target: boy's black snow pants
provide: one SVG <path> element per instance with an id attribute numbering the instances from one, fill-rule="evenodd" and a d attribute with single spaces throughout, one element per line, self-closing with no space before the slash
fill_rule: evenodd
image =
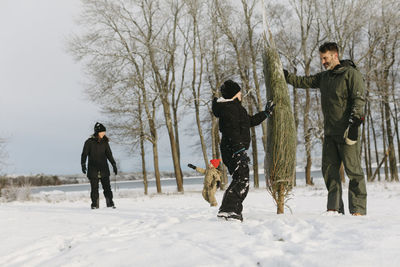
<path id="1" fill-rule="evenodd" d="M 219 210 L 221 212 L 234 212 L 237 214 L 241 214 L 243 209 L 242 203 L 246 197 L 248 193 L 249 189 L 249 168 L 247 162 L 235 162 L 232 158 L 232 153 L 223 153 L 228 151 L 222 151 L 223 160 L 229 171 L 232 176 L 232 181 L 229 186 L 226 190 L 224 194 L 221 206 Z"/>
<path id="2" fill-rule="evenodd" d="M 103 177 L 102 178 L 100 174 L 98 176 L 94 177 L 90 177 L 91 191 L 91 195 L 92 205 L 96 205 L 97 202 L 99 197 L 99 191 L 98 193 L 99 187 L 99 181 L 100 179 L 103 189 L 103 193 L 107 201 L 107 198 L 110 202 L 113 198 L 113 194 L 111 190 L 110 180 L 109 176 Z"/>

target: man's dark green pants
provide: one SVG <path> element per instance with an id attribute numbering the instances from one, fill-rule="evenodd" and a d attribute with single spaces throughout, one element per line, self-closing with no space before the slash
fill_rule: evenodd
<path id="1" fill-rule="evenodd" d="M 327 210 L 336 210 L 339 212 L 344 214 L 344 207 L 342 197 L 342 185 L 339 171 L 340 169 L 341 162 L 343 162 L 346 173 L 349 179 L 349 210 L 351 214 L 358 213 L 365 216 L 367 211 L 366 207 L 367 199 L 366 185 L 363 171 L 361 167 L 361 157 L 360 152 L 361 146 L 360 139 L 355 145 L 347 145 L 344 140 L 343 136 L 325 136 L 323 145 L 322 166 L 322 170 L 325 182 L 328 192 Z"/>

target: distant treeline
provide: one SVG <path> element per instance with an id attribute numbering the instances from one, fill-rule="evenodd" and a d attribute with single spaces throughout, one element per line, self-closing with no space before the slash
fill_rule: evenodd
<path id="1" fill-rule="evenodd" d="M 14 177 L 0 176 L 0 189 L 10 186 L 18 187 L 27 186 L 53 186 L 67 184 L 76 184 L 89 181 L 85 178 L 79 177 L 60 177 L 56 175 L 32 175 L 30 176 L 22 176 Z M 142 173 L 122 173 L 117 177 L 117 181 L 134 180 L 142 180 L 143 178 Z M 173 172 L 161 172 L 161 176 L 164 178 L 173 178 L 175 177 Z M 193 176 L 196 172 L 183 172 L 185 176 Z M 155 178 L 155 174 L 149 171 L 148 176 L 149 179 Z M 115 176 L 112 176 L 110 180 L 115 181 Z"/>
<path id="2" fill-rule="evenodd" d="M 7 177 L 0 177 L 0 188 L 3 188 L 9 186 L 17 186 L 17 187 L 29 185 L 32 186 L 48 186 L 66 184 L 77 183 L 77 179 L 61 180 L 58 176 L 54 175 L 37 175 L 33 176 L 29 176 Z"/>

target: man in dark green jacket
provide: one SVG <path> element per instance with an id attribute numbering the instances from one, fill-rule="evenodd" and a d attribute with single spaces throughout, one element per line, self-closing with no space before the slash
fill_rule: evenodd
<path id="1" fill-rule="evenodd" d="M 290 74 L 284 69 L 286 81 L 296 88 L 319 88 L 321 93 L 321 104 L 324 117 L 324 138 L 322 156 L 322 170 L 325 182 L 328 192 L 328 199 L 327 208 L 328 212 L 338 212 L 344 214 L 344 210 L 342 196 L 342 189 L 339 169 L 343 161 L 346 173 L 349 178 L 349 210 L 352 215 L 366 215 L 366 199 L 367 195 L 364 175 L 361 167 L 361 163 L 359 135 L 359 127 L 363 121 L 365 101 L 364 92 L 364 83 L 363 78 L 353 62 L 349 60 L 340 61 L 338 55 L 338 48 L 336 43 L 325 43 L 319 47 L 321 62 L 326 70 L 315 75 L 301 77 Z"/>

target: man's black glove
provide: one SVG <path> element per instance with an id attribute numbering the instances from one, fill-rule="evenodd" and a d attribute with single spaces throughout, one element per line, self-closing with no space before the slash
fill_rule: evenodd
<path id="1" fill-rule="evenodd" d="M 195 171 L 196 168 L 197 167 L 191 164 L 186 165 L 190 168 L 194 169 Z"/>
<path id="2" fill-rule="evenodd" d="M 86 165 L 84 164 L 82 164 L 82 171 L 85 175 L 87 170 L 86 168 Z"/>
<path id="3" fill-rule="evenodd" d="M 271 117 L 271 116 L 273 112 L 273 108 L 274 110 L 275 105 L 272 100 L 269 100 L 266 105 L 265 108 L 265 110 L 264 111 L 267 117 L 267 118 Z"/>
<path id="4" fill-rule="evenodd" d="M 349 120 L 349 125 L 353 127 L 357 127 L 358 128 L 364 121 L 364 117 L 358 118 L 354 116 L 351 116 Z"/>
<path id="5" fill-rule="evenodd" d="M 350 117 L 349 121 L 349 125 L 345 132 L 345 140 L 348 145 L 352 145 L 356 143 L 358 139 L 358 134 L 359 126 L 363 123 L 364 119 L 363 117 L 359 118 L 356 117 L 352 114 Z"/>
<path id="6" fill-rule="evenodd" d="M 347 131 L 347 135 L 346 142 L 347 144 L 351 145 L 356 143 L 358 139 L 358 127 L 350 126 L 349 126 Z"/>
<path id="7" fill-rule="evenodd" d="M 283 69 L 284 77 L 285 75 L 285 80 L 287 80 L 288 74 L 289 74 L 287 70 L 285 69 Z"/>
<path id="8" fill-rule="evenodd" d="M 117 167 L 116 165 L 113 165 L 113 171 L 116 176 L 118 172 Z"/>
<path id="9" fill-rule="evenodd" d="M 245 150 L 243 149 L 239 151 L 234 153 L 232 157 L 236 162 L 237 164 L 246 165 L 250 163 L 250 159 L 247 154 Z"/>

